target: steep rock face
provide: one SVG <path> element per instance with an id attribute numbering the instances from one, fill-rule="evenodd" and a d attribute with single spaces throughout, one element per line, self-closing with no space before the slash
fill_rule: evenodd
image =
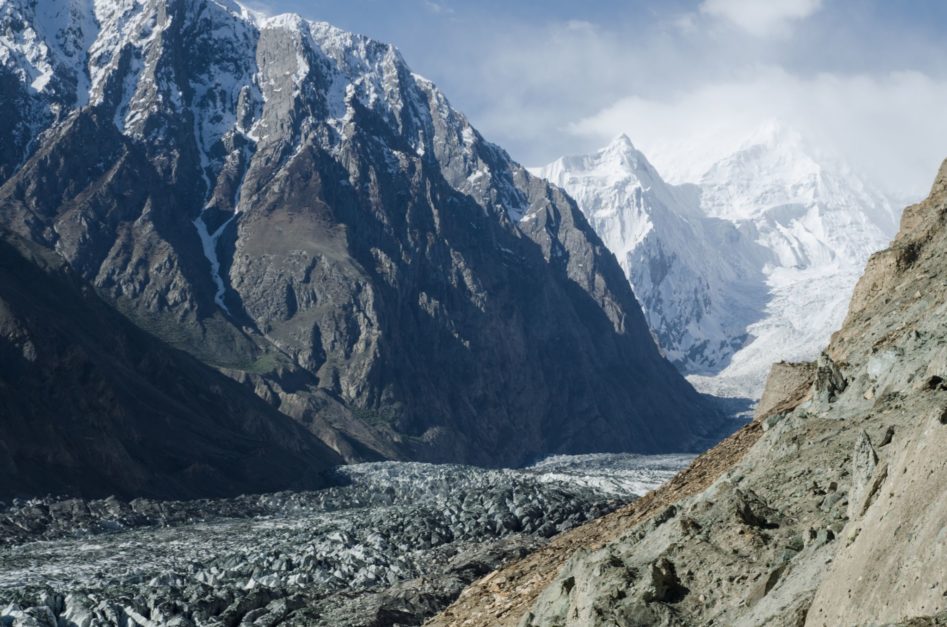
<path id="1" fill-rule="evenodd" d="M 393 47 L 289 15 L 263 19 L 229 2 L 162 0 L 111 3 L 51 2 L 42 7 L 20 0 L 8 4 L 2 17 L 15 37 L 4 41 L 4 64 L 38 112 L 26 160 L 0 187 L 1 224 L 60 254 L 78 274 L 139 326 L 236 378 L 280 410 L 305 424 L 349 460 L 387 457 L 513 465 L 552 452 L 677 450 L 698 446 L 718 417 L 659 354 L 622 272 L 569 197 L 530 174 L 478 134 L 433 85 L 411 72 Z"/>
<path id="2" fill-rule="evenodd" d="M 771 366 L 764 392 L 754 410 L 754 418 L 759 421 L 771 415 L 785 412 L 794 408 L 806 400 L 811 390 L 817 374 L 816 364 L 809 362 L 794 363 L 786 362 L 777 362 Z"/>
<path id="3" fill-rule="evenodd" d="M 905 210 L 900 232 L 892 247 L 873 256 L 857 288 L 845 323 L 816 364 L 792 370 L 807 373 L 812 387 L 800 398 L 797 384 L 782 386 L 787 398 L 770 398 L 773 409 L 752 427 L 762 434 L 735 465 L 710 480 L 697 464 L 724 456 L 736 439 L 710 451 L 670 484 L 682 495 L 664 508 L 629 508 L 630 525 L 603 538 L 576 530 L 581 542 L 562 543 L 559 554 L 545 556 L 558 572 L 540 587 L 528 583 L 521 588 L 495 589 L 485 579 L 463 594 L 457 605 L 431 624 L 491 625 L 810 625 L 939 624 L 947 608 L 943 561 L 947 545 L 943 532 L 947 464 L 941 452 L 946 439 L 947 337 L 943 323 L 947 299 L 942 279 L 947 248 L 947 161 L 928 199 Z M 517 564 L 490 579 L 525 581 Z M 543 572 L 543 563 L 530 565 L 530 573 Z M 481 616 L 468 608 L 488 606 Z"/>
<path id="4" fill-rule="evenodd" d="M 0 495 L 6 497 L 48 493 L 172 497 L 221 496 L 289 488 L 320 488 L 330 483 L 322 474 L 341 459 L 316 438 L 227 377 L 139 330 L 100 300 L 56 256 L 7 235 L 0 243 L 0 476 Z"/>
<path id="5" fill-rule="evenodd" d="M 686 373 L 715 374 L 750 338 L 745 330 L 760 318 L 767 298 L 762 267 L 771 259 L 767 250 L 756 244 L 725 219 L 704 217 L 699 206 L 699 190 L 692 185 L 674 186 L 667 184 L 624 134 L 594 155 L 562 158 L 535 173 L 562 187 L 572 195 L 606 245 L 614 252 L 633 287 L 657 342 L 671 361 Z"/>
<path id="6" fill-rule="evenodd" d="M 876 464 L 862 491 L 847 532 L 850 540 L 838 555 L 816 593 L 806 624 L 821 625 L 903 620 L 914 616 L 930 616 L 947 609 L 943 579 L 947 543 L 943 536 L 947 490 L 947 467 L 942 452 L 947 442 L 947 385 L 947 336 L 943 323 L 947 302 L 943 281 L 947 243 L 947 162 L 943 163 L 928 200 L 905 209 L 899 233 L 891 247 L 874 255 L 856 289 L 845 324 L 833 337 L 828 352 L 838 361 L 860 366 L 852 369 L 854 393 L 869 399 L 897 399 L 908 418 L 903 429 L 895 428 L 890 438 L 886 432 L 881 441 L 891 440 L 892 445 Z"/>

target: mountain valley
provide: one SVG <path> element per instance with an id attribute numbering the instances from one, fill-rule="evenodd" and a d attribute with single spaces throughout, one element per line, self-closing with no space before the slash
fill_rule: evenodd
<path id="1" fill-rule="evenodd" d="M 593 524 L 609 533 L 575 531 L 557 539 L 554 546 L 503 568 L 469 587 L 449 609 L 428 624 L 477 626 L 716 625 L 818 626 L 851 625 L 941 625 L 945 621 L 944 510 L 947 463 L 939 452 L 947 437 L 944 389 L 947 341 L 941 321 L 947 298 L 942 278 L 947 248 L 947 164 L 945 160 L 928 199 L 904 210 L 899 233 L 890 247 L 873 255 L 856 287 L 844 323 L 815 362 L 774 367 L 767 383 L 768 403 L 750 425 L 697 459 L 689 468 L 654 493 Z"/>
<path id="2" fill-rule="evenodd" d="M 616 627 L 621 626 L 936 627 L 947 620 L 947 178 L 945 160 L 926 199 L 904 209 L 864 157 L 858 172 L 830 148 L 832 134 L 793 129 L 790 104 L 768 107 L 761 127 L 746 97 L 721 109 L 685 102 L 691 69 L 649 81 L 678 57 L 663 46 L 707 38 L 747 52 L 789 46 L 804 12 L 838 12 L 833 2 L 750 4 L 702 0 L 685 9 L 622 7 L 635 17 L 633 42 L 619 42 L 602 22 L 571 19 L 610 8 L 445 3 L 335 3 L 348 26 L 411 19 L 410 53 L 434 47 L 445 58 L 427 66 L 473 115 L 469 120 L 435 83 L 415 72 L 393 45 L 284 10 L 334 19 L 330 2 L 304 9 L 290 0 L 0 0 L 0 627 Z M 599 150 L 528 170 L 474 127 L 475 118 L 517 154 L 548 158 L 625 128 L 644 130 L 645 152 L 623 133 Z M 632 77 L 612 46 L 651 46 L 661 40 L 660 64 Z M 649 159 L 659 129 L 692 141 L 658 169 Z M 748 130 L 714 146 L 699 143 L 745 104 Z M 574 74 L 574 62 L 617 103 L 603 109 Z M 552 104 L 581 121 L 557 128 L 543 113 Z M 853 145 L 878 146 L 893 140 L 876 125 Z M 745 22 L 783 11 L 792 15 L 749 33 Z M 436 25 L 461 36 L 445 48 L 427 30 Z M 473 50 L 489 69 L 449 62 Z M 879 121 L 886 99 L 862 103 Z M 667 110 L 693 115 L 662 127 Z M 491 17 L 484 34 L 475 29 L 479 10 Z M 517 77 L 511 93 L 497 93 L 510 73 Z M 908 164 L 904 147 L 883 145 Z"/>

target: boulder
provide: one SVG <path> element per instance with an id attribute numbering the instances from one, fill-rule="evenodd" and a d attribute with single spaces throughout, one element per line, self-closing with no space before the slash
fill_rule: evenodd
<path id="1" fill-rule="evenodd" d="M 816 373 L 816 364 L 812 362 L 801 362 L 795 363 L 782 361 L 776 363 L 771 367 L 764 391 L 754 413 L 754 420 L 763 420 L 769 416 L 790 411 L 810 397 Z"/>

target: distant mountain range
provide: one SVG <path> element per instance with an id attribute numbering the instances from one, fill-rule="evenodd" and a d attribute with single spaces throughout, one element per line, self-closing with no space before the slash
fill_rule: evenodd
<path id="1" fill-rule="evenodd" d="M 842 321 L 852 289 L 870 254 L 884 247 L 896 231 L 898 215 L 888 198 L 839 162 L 826 156 L 792 129 L 771 122 L 746 139 L 738 150 L 713 165 L 694 183 L 670 186 L 625 135 L 591 156 L 564 157 L 534 172 L 569 191 L 623 267 L 643 308 L 655 338 L 668 357 L 702 389 L 723 395 L 759 398 L 769 365 L 779 360 L 811 360 Z"/>
<path id="2" fill-rule="evenodd" d="M 722 418 L 660 354 L 621 268 L 568 195 L 531 174 L 479 134 L 434 85 L 411 71 L 394 47 L 294 16 L 261 17 L 228 0 L 117 0 L 113 2 L 7 0 L 0 7 L 0 223 L 7 257 L 25 268 L 20 277 L 7 277 L 0 342 L 17 366 L 0 370 L 0 451 L 17 480 L 2 489 L 92 491 L 111 484 L 124 493 L 199 494 L 280 487 L 278 473 L 263 485 L 228 473 L 232 460 L 205 464 L 209 450 L 239 436 L 253 440 L 240 450 L 285 461 L 288 473 L 300 454 L 318 469 L 339 461 L 390 458 L 516 465 L 550 453 L 687 450 L 704 446 Z M 153 386 L 164 404 L 159 418 L 145 411 L 157 405 L 123 379 Z M 19 438 L 46 438 L 58 443 L 44 460 L 41 445 Z M 193 466 L 194 483 L 163 483 L 164 477 L 184 477 Z M 105 452 L 79 444 L 89 438 L 109 443 Z M 107 390 L 134 390 L 101 404 Z M 76 409 L 63 413 L 51 409 L 52 400 Z M 187 413 L 200 404 L 201 418 Z"/>

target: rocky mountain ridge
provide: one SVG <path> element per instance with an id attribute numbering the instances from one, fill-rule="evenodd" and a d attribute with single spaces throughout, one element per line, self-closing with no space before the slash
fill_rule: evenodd
<path id="1" fill-rule="evenodd" d="M 100 299 L 57 255 L 8 234 L 0 240 L 0 410 L 3 427 L 0 442 L 0 495 L 69 494 L 166 497 L 222 496 L 282 489 L 312 489 L 333 485 L 328 468 L 343 461 L 317 438 L 234 381 L 188 355 L 171 348 L 134 326 Z"/>
<path id="2" fill-rule="evenodd" d="M 947 164 L 945 160 L 928 199 L 903 211 L 900 232 L 890 247 L 872 256 L 855 290 L 845 322 L 816 363 L 775 368 L 767 385 L 769 409 L 740 433 L 703 456 L 669 485 L 678 484 L 676 498 L 659 489 L 654 507 L 643 501 L 610 516 L 619 523 L 606 535 L 574 531 L 575 543 L 561 542 L 557 551 L 501 569 L 471 587 L 433 625 L 720 625 L 940 625 L 947 617 L 943 556 L 947 548 L 943 532 L 947 463 L 939 452 L 946 443 L 947 335 L 942 324 L 947 294 L 942 278 L 947 249 Z M 697 472 L 713 460 L 720 462 L 710 474 Z M 530 574 L 542 573 L 531 583 Z"/>
<path id="3" fill-rule="evenodd" d="M 103 300 L 150 334 L 238 381 L 281 413 L 298 421 L 346 460 L 413 459 L 514 466 L 551 453 L 678 450 L 702 446 L 714 436 L 721 417 L 659 354 L 622 271 L 569 197 L 528 172 L 479 135 L 433 84 L 412 72 L 394 47 L 291 15 L 261 17 L 228 0 L 159 0 L 107 2 L 9 0 L 0 8 L 0 80 L 5 81 L 0 107 L 11 114 L 0 171 L 0 227 L 61 257 Z"/>

